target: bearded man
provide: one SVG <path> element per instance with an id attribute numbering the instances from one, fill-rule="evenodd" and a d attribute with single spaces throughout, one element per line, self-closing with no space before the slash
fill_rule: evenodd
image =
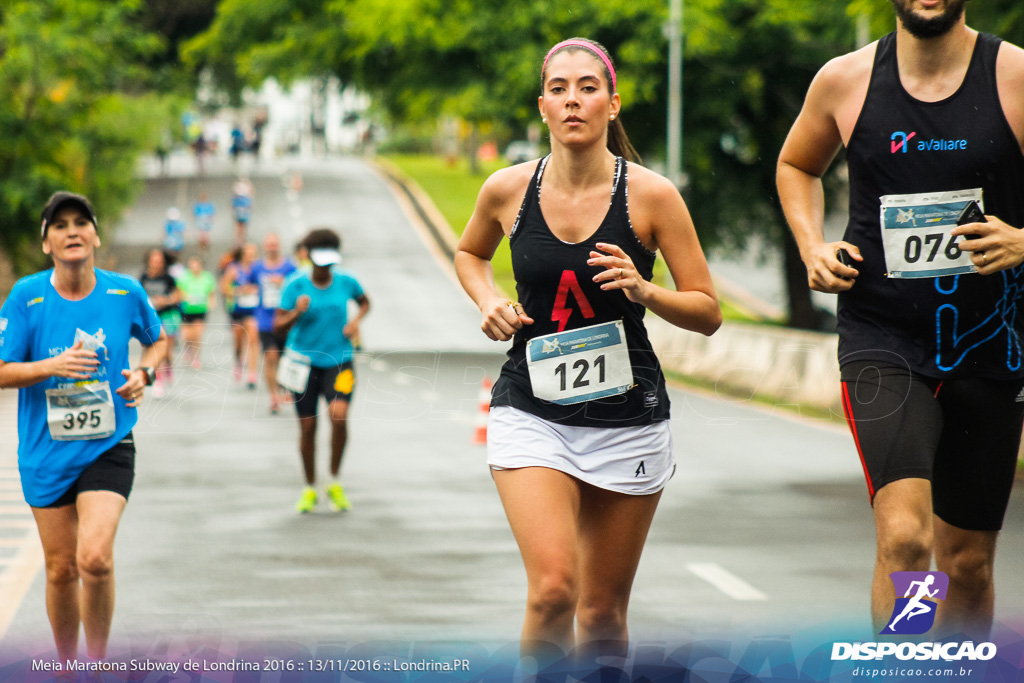
<path id="1" fill-rule="evenodd" d="M 839 363 L 847 418 L 864 470 L 876 526 L 877 552 L 871 599 L 874 623 L 881 629 L 891 620 L 895 596 L 889 574 L 900 571 L 928 572 L 933 556 L 938 570 L 949 576 L 949 588 L 937 616 L 945 631 L 985 638 L 991 629 L 994 606 L 993 566 L 996 544 L 1013 482 L 1024 414 L 1023 316 L 1017 312 L 1024 287 L 1024 143 L 1024 50 L 966 26 L 963 0 L 893 0 L 898 28 L 877 42 L 828 62 L 817 74 L 779 157 L 777 179 L 780 198 L 814 290 L 838 294 Z M 843 241 L 827 243 L 823 236 L 824 196 L 821 179 L 841 147 L 845 147 L 850 179 L 849 223 Z"/>

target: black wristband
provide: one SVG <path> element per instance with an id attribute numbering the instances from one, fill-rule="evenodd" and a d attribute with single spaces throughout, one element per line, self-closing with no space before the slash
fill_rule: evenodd
<path id="1" fill-rule="evenodd" d="M 137 371 L 142 371 L 145 376 L 145 386 L 151 386 L 155 382 L 156 376 L 156 372 L 154 368 L 149 366 L 146 366 L 138 368 L 137 367 Z"/>

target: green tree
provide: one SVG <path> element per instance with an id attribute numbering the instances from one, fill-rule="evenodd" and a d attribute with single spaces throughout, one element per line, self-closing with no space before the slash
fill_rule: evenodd
<path id="1" fill-rule="evenodd" d="M 396 120 L 423 121 L 443 114 L 456 115 L 476 125 L 492 124 L 518 131 L 537 119 L 535 99 L 539 91 L 539 65 L 548 47 L 559 40 L 579 34 L 604 43 L 616 58 L 626 126 L 640 152 L 661 156 L 665 135 L 667 52 L 664 30 L 668 10 L 666 0 L 581 0 L 572 4 L 535 0 L 514 4 L 495 0 L 397 0 L 385 4 L 375 0 L 277 0 L 259 3 L 224 0 L 210 30 L 184 46 L 184 57 L 194 68 L 210 68 L 227 87 L 256 84 L 271 75 L 285 81 L 298 76 L 331 73 L 370 92 L 386 112 Z M 815 71 L 829 58 L 852 47 L 853 28 L 843 4 L 806 0 L 686 0 L 685 161 L 692 183 L 686 192 L 705 245 L 743 245 L 751 235 L 765 235 L 785 256 L 792 324 L 817 327 L 803 268 L 789 238 L 774 191 L 775 158 Z"/>
<path id="2" fill-rule="evenodd" d="M 160 39 L 136 28 L 132 21 L 141 4 L 138 0 L 8 0 L 0 10 L 0 120 L 0 226 L 0 245 L 14 257 L 16 270 L 27 273 L 42 262 L 38 247 L 39 211 L 53 190 L 70 189 L 86 193 L 95 203 L 103 228 L 130 202 L 136 192 L 135 163 L 140 153 L 153 147 L 173 110 L 173 102 L 147 91 L 143 60 L 161 49 Z"/>
<path id="3" fill-rule="evenodd" d="M 687 0 L 684 90 L 685 163 L 690 182 L 685 194 L 704 243 L 741 248 L 753 234 L 761 236 L 763 243 L 781 254 L 790 325 L 810 329 L 820 328 L 822 315 L 812 305 L 805 269 L 785 221 L 775 187 L 776 161 L 783 142 L 802 105 L 807 88 L 818 69 L 831 58 L 854 47 L 854 27 L 841 3 L 823 3 L 818 0 Z"/>

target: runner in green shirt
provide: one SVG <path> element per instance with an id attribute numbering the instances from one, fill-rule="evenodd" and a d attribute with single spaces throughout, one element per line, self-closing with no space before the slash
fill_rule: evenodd
<path id="1" fill-rule="evenodd" d="M 216 280 L 211 273 L 203 269 L 202 263 L 196 256 L 188 258 L 188 268 L 176 281 L 182 296 L 181 306 L 182 332 L 186 357 L 195 369 L 200 369 L 200 350 L 207 312 L 215 305 Z"/>

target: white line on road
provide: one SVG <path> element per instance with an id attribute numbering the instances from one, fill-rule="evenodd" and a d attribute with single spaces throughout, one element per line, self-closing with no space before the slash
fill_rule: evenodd
<path id="1" fill-rule="evenodd" d="M 700 578 L 706 581 L 733 599 L 739 601 L 763 601 L 768 599 L 767 595 L 755 588 L 745 581 L 715 563 L 693 563 L 685 565 L 688 570 Z"/>

